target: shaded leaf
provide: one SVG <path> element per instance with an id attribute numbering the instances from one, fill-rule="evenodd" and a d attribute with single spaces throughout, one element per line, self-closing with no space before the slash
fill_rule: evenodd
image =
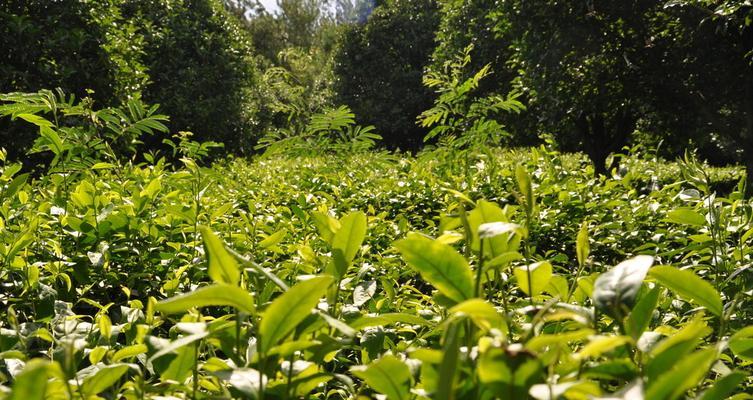
<path id="1" fill-rule="evenodd" d="M 408 399 L 410 396 L 410 382 L 411 376 L 410 371 L 407 365 L 394 356 L 387 355 L 382 357 L 378 360 L 366 366 L 353 367 L 351 370 L 353 374 L 362 379 L 372 388 L 378 392 L 387 396 L 388 399 Z"/>

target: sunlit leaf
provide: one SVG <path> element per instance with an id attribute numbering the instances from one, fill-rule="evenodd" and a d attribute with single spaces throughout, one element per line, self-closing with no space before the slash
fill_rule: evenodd
<path id="1" fill-rule="evenodd" d="M 222 283 L 215 284 L 203 287 L 191 292 L 187 293 L 158 302 L 155 306 L 155 311 L 159 311 L 168 314 L 182 313 L 193 307 L 222 306 L 230 306 L 247 313 L 254 314 L 254 302 L 250 293 L 236 286 Z"/>
<path id="2" fill-rule="evenodd" d="M 448 245 L 437 242 L 417 234 L 412 234 L 406 239 L 395 242 L 394 246 L 400 251 L 408 265 L 415 269 L 427 281 L 436 287 L 444 295 L 456 302 L 461 302 L 473 297 L 473 282 L 470 268 L 464 257 Z"/>
<path id="3" fill-rule="evenodd" d="M 200 229 L 203 239 L 209 263 L 208 269 L 208 273 L 214 282 L 219 283 L 223 283 L 231 285 L 238 285 L 240 277 L 240 270 L 235 259 L 225 249 L 224 244 L 209 228 L 201 227 Z"/>
<path id="4" fill-rule="evenodd" d="M 259 351 L 263 353 L 267 352 L 271 347 L 284 338 L 301 322 L 311 313 L 334 279 L 330 276 L 319 276 L 300 282 L 278 297 L 263 311 L 259 328 L 259 334 L 260 338 Z"/>

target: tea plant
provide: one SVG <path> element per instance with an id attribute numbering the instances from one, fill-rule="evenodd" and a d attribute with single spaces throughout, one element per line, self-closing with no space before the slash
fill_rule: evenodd
<path id="1" fill-rule="evenodd" d="M 348 136 L 353 126 L 344 110 L 311 119 L 312 135 L 293 140 L 302 147 L 278 148 L 254 160 L 226 159 L 207 165 L 212 143 L 196 143 L 184 132 L 168 142 L 174 154 L 155 153 L 136 160 L 124 144 L 136 141 L 115 133 L 147 128 L 161 133 L 159 113 L 149 106 L 103 111 L 58 95 L 45 94 L 3 96 L 2 114 L 30 122 L 41 129 L 37 150 L 50 155 L 49 171 L 34 175 L 0 157 L 0 397 L 11 399 L 125 398 L 390 399 L 682 399 L 749 398 L 751 353 L 750 276 L 751 203 L 743 199 L 740 170 L 710 168 L 689 157 L 673 163 L 625 155 L 619 175 L 595 178 L 585 157 L 549 149 L 503 150 L 485 146 L 467 149 L 470 163 L 458 170 L 457 158 L 442 148 L 417 155 L 371 151 Z M 304 147 L 316 149 L 321 139 L 323 152 L 302 153 Z"/>

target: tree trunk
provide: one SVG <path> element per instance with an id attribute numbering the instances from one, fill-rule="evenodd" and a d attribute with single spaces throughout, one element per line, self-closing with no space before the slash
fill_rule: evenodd
<path id="1" fill-rule="evenodd" d="M 629 112 L 623 110 L 617 117 L 617 118 L 608 128 L 603 115 L 597 113 L 589 115 L 583 114 L 576 120 L 576 126 L 584 140 L 584 144 L 583 149 L 593 164 L 595 175 L 600 176 L 608 176 L 611 170 L 619 166 L 619 160 L 613 159 L 609 167 L 606 166 L 606 161 L 610 154 L 622 148 L 626 143 L 635 123 L 634 119 Z"/>
<path id="2" fill-rule="evenodd" d="M 749 65 L 749 73 L 747 79 L 745 99 L 746 103 L 745 110 L 747 114 L 745 131 L 742 134 L 742 145 L 744 161 L 746 168 L 746 176 L 745 197 L 749 199 L 753 197 L 753 64 Z M 749 27 L 747 33 L 753 40 L 753 28 Z"/>

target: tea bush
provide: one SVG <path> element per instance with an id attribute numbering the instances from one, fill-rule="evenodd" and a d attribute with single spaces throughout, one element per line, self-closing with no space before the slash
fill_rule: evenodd
<path id="1" fill-rule="evenodd" d="M 435 148 L 414 156 L 355 146 L 340 154 L 275 152 L 252 160 L 228 159 L 207 166 L 204 160 L 213 144 L 199 144 L 186 133 L 170 141 L 176 158 L 148 155 L 146 163 L 109 154 L 122 129 L 163 129 L 156 111 L 133 103 L 133 110 L 95 110 L 43 97 L 7 97 L 0 112 L 40 128 L 37 150 L 54 153 L 50 170 L 35 177 L 21 172 L 20 165 L 0 159 L 0 397 L 11 399 L 130 398 L 223 398 L 556 399 L 702 399 L 749 398 L 751 349 L 750 277 L 753 207 L 743 199 L 740 168 L 708 168 L 690 156 L 672 163 L 637 154 L 624 156 L 615 176 L 594 178 L 593 167 L 583 155 L 559 153 L 547 147 L 523 150 Z M 60 123 L 60 114 L 79 122 Z"/>

